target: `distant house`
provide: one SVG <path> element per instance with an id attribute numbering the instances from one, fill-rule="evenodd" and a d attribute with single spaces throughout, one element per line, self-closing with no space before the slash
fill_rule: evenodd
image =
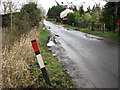
<path id="1" fill-rule="evenodd" d="M 68 18 L 67 17 L 68 12 L 69 13 L 73 13 L 75 12 L 71 9 L 67 9 L 69 8 L 66 9 L 60 13 L 60 17 L 63 22 L 63 23 L 67 23 Z"/>
<path id="2" fill-rule="evenodd" d="M 45 18 L 48 18 L 48 15 L 46 15 Z"/>

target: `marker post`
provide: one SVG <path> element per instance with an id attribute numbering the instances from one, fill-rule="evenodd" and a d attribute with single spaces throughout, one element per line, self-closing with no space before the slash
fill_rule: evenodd
<path id="1" fill-rule="evenodd" d="M 120 19 L 118 19 L 118 23 L 119 31 L 119 38 L 120 36 Z"/>
<path id="2" fill-rule="evenodd" d="M 46 83 L 51 86 L 51 84 L 46 70 L 43 60 L 38 47 L 36 40 L 32 40 L 31 42 L 36 56 L 38 60 L 39 65 L 41 69 L 43 77 L 44 77 Z"/>
<path id="3" fill-rule="evenodd" d="M 45 32 L 45 24 L 43 24 L 43 32 Z"/>

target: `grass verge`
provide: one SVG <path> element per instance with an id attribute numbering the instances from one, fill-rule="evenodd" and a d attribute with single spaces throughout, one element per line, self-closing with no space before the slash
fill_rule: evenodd
<path id="1" fill-rule="evenodd" d="M 76 87 L 69 76 L 68 76 L 60 63 L 53 57 L 51 53 L 48 49 L 46 45 L 49 36 L 49 32 L 48 31 L 44 32 L 40 31 L 41 30 L 40 28 L 36 29 L 35 28 L 31 30 L 26 34 L 21 35 L 20 40 L 15 40 L 11 48 L 9 50 L 9 45 L 7 45 L 3 48 L 2 53 L 2 86 L 3 90 L 5 88 L 74 88 Z M 45 82 L 45 81 L 42 76 L 42 72 L 41 71 L 37 60 L 32 47 L 31 42 L 32 39 L 36 39 L 40 48 L 40 51 L 42 55 L 48 74 L 49 75 L 52 86 L 52 87 L 47 85 Z M 42 28 L 42 23 L 40 25 Z"/>
<path id="2" fill-rule="evenodd" d="M 34 38 L 36 38 L 38 40 L 37 38 L 39 37 L 39 31 L 35 29 L 30 30 L 27 34 L 25 34 L 21 35 L 21 37 L 19 41 L 16 40 L 10 49 L 9 48 L 10 45 L 7 46 L 7 45 L 3 48 L 2 53 L 2 88 L 15 88 L 26 87 L 32 83 L 35 83 L 30 81 L 32 81 L 36 79 L 33 75 L 34 74 L 35 76 L 34 72 L 32 72 L 29 70 L 34 68 L 30 66 L 32 65 L 30 64 L 35 64 L 36 62 L 35 63 L 36 58 L 33 52 L 33 49 L 31 44 L 31 40 Z"/>
<path id="3" fill-rule="evenodd" d="M 85 32 L 90 34 L 97 35 L 103 37 L 111 38 L 112 39 L 119 40 L 119 36 L 117 32 L 113 33 L 114 32 L 110 32 L 104 31 L 104 34 L 102 31 L 98 30 L 91 31 L 93 30 L 87 28 L 83 28 L 75 27 L 69 25 L 55 22 L 53 22 L 54 24 L 63 25 L 65 27 L 73 29 L 79 31 Z"/>
<path id="4" fill-rule="evenodd" d="M 42 32 L 41 30 L 40 35 L 40 44 L 39 42 L 40 51 L 42 55 L 42 57 L 46 66 L 46 67 L 50 80 L 51 83 L 53 88 L 76 88 L 76 87 L 71 79 L 71 77 L 69 77 L 65 71 L 62 66 L 55 57 L 53 57 L 51 52 L 49 51 L 47 46 L 46 45 L 47 41 L 49 37 L 49 31 L 46 30 L 46 32 Z"/>

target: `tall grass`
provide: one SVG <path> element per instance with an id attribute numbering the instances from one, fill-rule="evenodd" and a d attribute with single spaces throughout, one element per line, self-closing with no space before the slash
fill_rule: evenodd
<path id="1" fill-rule="evenodd" d="M 36 31 L 36 29 L 32 29 L 25 37 L 25 34 L 22 35 L 19 41 L 15 41 L 13 46 L 12 46 L 10 50 L 9 51 L 9 47 L 8 49 L 7 46 L 4 47 L 2 53 L 2 58 L 3 56 L 2 61 L 2 87 L 5 88 L 16 88 L 21 86 L 24 87 L 29 85 L 32 78 L 32 75 L 29 70 L 30 66 L 29 67 L 30 63 L 33 63 L 34 65 L 35 60 L 35 56 L 33 52 L 33 49 L 31 45 L 31 40 L 33 39 L 37 39 L 38 41 L 39 37 L 39 31 Z"/>
<path id="2" fill-rule="evenodd" d="M 32 17 L 29 12 L 24 11 L 24 13 L 22 12 L 17 13 L 13 15 L 13 24 L 11 32 L 10 29 L 9 24 L 7 28 L 3 28 L 3 37 L 2 44 L 3 42 L 2 57 L 2 87 L 5 88 L 10 88 L 25 87 L 29 86 L 29 85 L 34 82 L 31 82 L 32 79 L 35 79 L 31 73 L 30 68 L 31 64 L 35 64 L 36 63 L 36 59 L 34 55 L 32 46 L 31 45 L 31 40 L 35 39 L 39 41 L 39 31 L 35 26 L 39 24 L 41 18 L 41 14 L 40 12 L 36 12 L 33 8 L 37 9 L 37 11 L 39 11 L 35 3 L 32 3 L 32 5 L 29 4 L 26 4 L 31 7 L 26 7 L 26 10 L 32 10 L 34 11 L 30 11 L 33 13 L 35 12 L 34 16 L 35 15 L 40 16 L 34 20 L 35 24 L 33 26 L 33 20 L 30 18 Z M 36 7 L 32 6 L 35 5 Z M 23 6 L 24 7 L 27 5 Z"/>

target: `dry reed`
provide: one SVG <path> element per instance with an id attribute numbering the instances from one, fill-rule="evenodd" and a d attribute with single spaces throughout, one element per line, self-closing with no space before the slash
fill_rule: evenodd
<path id="1" fill-rule="evenodd" d="M 28 80 L 28 82 L 31 78 L 32 77 L 30 72 L 29 69 L 29 63 L 34 63 L 36 58 L 35 57 L 31 43 L 31 40 L 36 39 L 38 42 L 39 38 L 39 33 L 40 31 L 36 29 L 33 29 L 26 35 L 23 34 L 20 39 L 20 41 L 15 41 L 13 46 L 12 46 L 10 50 L 8 48 L 9 46 L 7 45 L 3 48 L 2 53 L 2 87 L 5 88 L 15 88 L 19 86 L 19 85 L 26 86 L 30 83 L 26 83 L 25 80 Z"/>

